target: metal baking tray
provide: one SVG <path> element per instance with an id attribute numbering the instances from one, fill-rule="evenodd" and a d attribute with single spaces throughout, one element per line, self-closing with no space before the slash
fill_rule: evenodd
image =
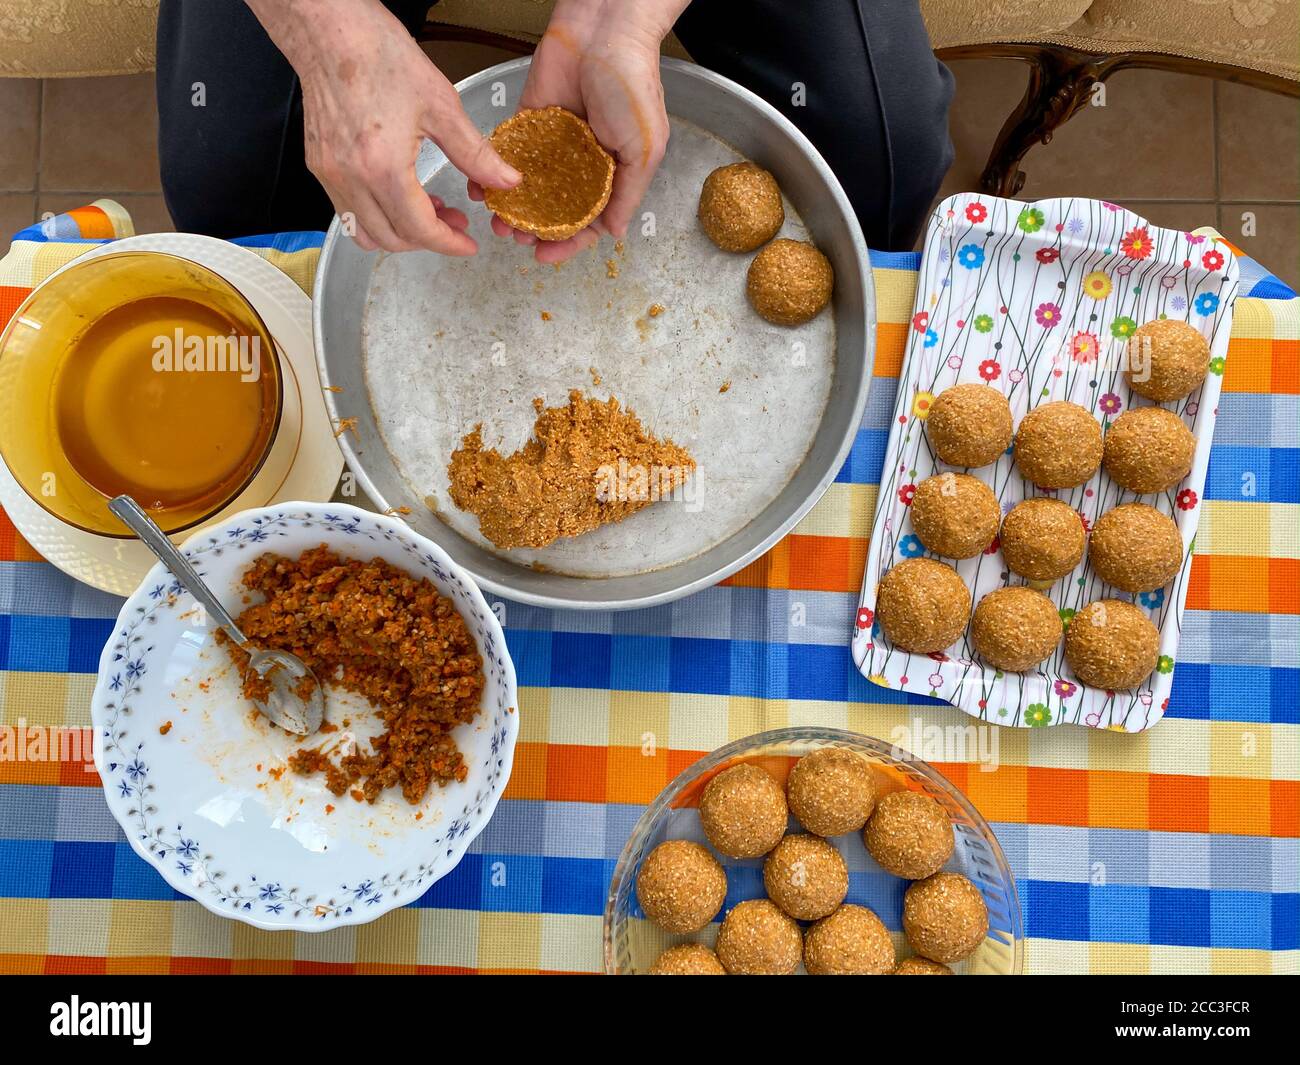
<path id="1" fill-rule="evenodd" d="M 466 203 L 464 180 L 434 145 L 425 143 L 416 165 L 424 188 L 469 212 L 481 252 L 473 258 L 364 252 L 333 223 L 323 249 L 314 291 L 314 340 L 331 416 L 350 427 L 339 440 L 360 486 L 382 509 L 408 507 L 407 522 L 443 547 L 485 587 L 512 600 L 554 607 L 613 609 L 661 604 L 714 584 L 762 554 L 791 529 L 825 491 L 847 456 L 862 417 L 874 361 L 875 304 L 867 250 L 846 196 L 817 151 L 782 115 L 748 91 L 698 66 L 665 58 L 661 73 L 672 131 L 667 155 L 622 248 L 607 239 L 559 268 L 538 265 L 529 250 L 491 235 L 482 206 Z M 571 388 L 602 399 L 613 394 L 654 432 L 688 448 L 700 464 L 692 486 L 678 498 L 655 503 L 624 521 L 538 550 L 499 551 L 479 534 L 476 517 L 457 510 L 448 497 L 446 464 L 462 435 L 482 422 L 484 443 L 508 453 L 523 445 L 534 422 L 533 398 L 563 405 Z M 798 330 L 771 326 L 754 314 L 744 298 L 745 276 L 752 256 L 721 253 L 703 235 L 694 216 L 700 185 L 712 168 L 741 158 L 750 158 L 774 173 L 787 200 L 783 236 L 813 240 L 832 261 L 836 277 L 832 308 Z M 470 118 L 486 133 L 516 109 L 530 60 L 520 59 L 485 70 L 457 85 Z"/>

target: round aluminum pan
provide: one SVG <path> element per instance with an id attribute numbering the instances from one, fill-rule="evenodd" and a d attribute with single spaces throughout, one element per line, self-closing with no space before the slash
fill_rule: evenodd
<path id="1" fill-rule="evenodd" d="M 468 538 L 431 512 L 390 452 L 373 409 L 365 365 L 365 323 L 374 276 L 386 257 L 362 251 L 332 223 L 316 274 L 313 309 L 316 350 L 331 416 L 352 426 L 339 441 L 360 487 L 382 509 L 409 507 L 408 524 L 443 547 L 486 588 L 509 599 L 541 606 L 587 609 L 625 609 L 665 603 L 713 585 L 761 555 L 787 533 L 824 493 L 847 457 L 862 418 L 874 366 L 875 301 L 866 245 L 845 194 L 819 153 L 785 117 L 749 91 L 697 65 L 664 58 L 662 76 L 668 114 L 714 134 L 744 156 L 758 160 L 775 174 L 789 203 L 834 267 L 836 283 L 832 309 L 835 337 L 833 374 L 819 425 L 798 468 L 775 496 L 738 530 L 695 556 L 644 572 L 606 577 L 575 576 L 515 561 Z M 487 132 L 502 119 L 502 111 L 492 103 L 502 87 L 516 100 L 530 61 L 523 58 L 482 71 L 457 85 L 471 119 Z M 417 162 L 417 174 L 430 188 L 449 164 L 441 151 L 426 142 Z"/>

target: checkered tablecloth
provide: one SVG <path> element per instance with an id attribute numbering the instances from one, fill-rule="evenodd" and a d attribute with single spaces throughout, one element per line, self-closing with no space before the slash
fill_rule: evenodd
<path id="1" fill-rule="evenodd" d="M 793 534 L 725 584 L 670 605 L 631 613 L 564 613 L 505 603 L 505 629 L 520 681 L 521 733 L 506 799 L 458 868 L 414 904 L 363 926 L 317 934 L 265 933 L 216 916 L 170 889 L 131 849 L 105 806 L 90 757 L 88 705 L 97 662 L 120 601 L 77 584 L 40 559 L 0 516 L 0 972 L 273 972 L 594 971 L 600 968 L 600 913 L 615 860 L 641 810 L 680 769 L 722 743 L 768 728 L 816 722 L 888 738 L 900 727 L 965 723 L 948 704 L 872 686 L 855 671 L 847 647 L 915 284 L 917 256 L 873 255 L 879 319 L 874 388 L 851 456 L 830 490 Z M 1237 307 L 1174 687 L 1166 718 L 1148 734 L 1124 735 L 1077 728 L 999 731 L 999 767 L 937 763 L 993 825 L 1016 875 L 1024 914 L 1027 972 L 1298 972 L 1300 963 L 1300 299 L 1249 263 Z M 23 233 L 0 267 L 0 324 L 32 286 L 92 241 L 127 235 L 131 223 L 114 203 L 102 202 Z M 309 289 L 320 235 L 245 241 Z M 661 739 L 652 757 L 642 752 L 646 732 Z"/>

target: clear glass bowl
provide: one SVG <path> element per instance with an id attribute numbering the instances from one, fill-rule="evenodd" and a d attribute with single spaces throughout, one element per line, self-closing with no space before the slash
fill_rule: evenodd
<path id="1" fill-rule="evenodd" d="M 742 860 L 720 858 L 728 877 L 728 896 L 718 919 L 695 936 L 671 936 L 643 917 L 636 899 L 635 882 L 643 858 L 664 840 L 684 838 L 707 844 L 698 817 L 698 800 L 707 782 L 721 770 L 739 762 L 756 762 L 783 784 L 792 765 L 805 754 L 824 747 L 848 748 L 867 758 L 889 785 L 929 793 L 946 809 L 954 824 L 956 847 L 944 870 L 962 873 L 980 888 L 988 908 L 991 930 L 978 951 L 954 967 L 961 974 L 1019 975 L 1023 960 L 1022 920 L 1014 878 L 993 831 L 964 795 L 928 764 L 889 744 L 850 731 L 810 726 L 773 730 L 727 744 L 685 769 L 664 789 L 636 823 L 615 867 L 606 903 L 603 926 L 604 966 L 609 974 L 644 974 L 667 945 L 693 940 L 712 944 L 721 916 L 739 901 L 763 896 L 762 859 Z M 902 895 L 909 883 L 884 871 L 868 855 L 859 832 L 833 839 L 849 866 L 850 886 L 847 901 L 872 908 L 891 931 L 901 958 L 909 954 L 901 930 Z"/>

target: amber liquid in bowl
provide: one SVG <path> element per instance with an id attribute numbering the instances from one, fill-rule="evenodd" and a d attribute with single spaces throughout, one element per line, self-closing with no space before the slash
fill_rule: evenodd
<path id="1" fill-rule="evenodd" d="M 249 484 L 270 452 L 281 414 L 282 384 L 275 343 L 254 310 L 233 287 L 202 265 L 158 253 L 124 253 L 91 260 L 52 277 L 21 306 L 0 342 L 0 449 L 15 478 L 33 499 L 61 520 L 92 532 L 118 537 L 130 534 L 106 507 L 118 494 L 130 494 L 168 533 L 187 528 L 217 514 Z"/>
<path id="2" fill-rule="evenodd" d="M 209 337 L 232 339 L 233 345 L 222 344 L 222 351 L 239 356 L 238 326 L 216 310 L 190 300 L 173 297 L 155 297 L 132 302 L 109 312 L 89 327 L 63 363 L 54 382 L 55 423 L 61 447 L 76 472 L 105 497 L 128 493 L 149 510 L 201 509 L 245 480 L 258 457 L 257 442 L 269 432 L 275 411 L 273 375 L 250 376 L 240 367 L 251 362 L 250 338 L 243 337 L 244 363 L 199 369 L 155 368 L 155 339 L 169 329 L 172 344 L 177 336 L 203 340 L 206 363 Z"/>

